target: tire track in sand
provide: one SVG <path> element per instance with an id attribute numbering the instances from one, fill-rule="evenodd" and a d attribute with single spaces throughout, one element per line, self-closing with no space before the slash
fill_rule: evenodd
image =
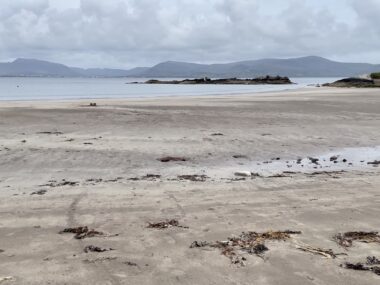
<path id="1" fill-rule="evenodd" d="M 97 281 L 96 284 L 109 285 L 107 284 L 113 285 L 117 285 L 121 284 L 111 272 L 109 268 L 102 263 L 92 262 L 94 263 L 87 263 L 87 265 L 91 267 L 91 269 L 94 273 L 90 275 L 96 276 Z M 69 227 L 84 226 L 78 224 L 76 217 L 79 203 L 88 195 L 87 191 L 85 190 L 74 198 L 71 203 L 68 210 L 66 219 L 67 221 L 67 226 Z M 82 239 L 77 240 L 75 239 L 76 243 L 75 248 L 78 252 L 82 252 L 85 245 L 85 243 Z M 98 279 L 102 279 L 101 281 Z"/>

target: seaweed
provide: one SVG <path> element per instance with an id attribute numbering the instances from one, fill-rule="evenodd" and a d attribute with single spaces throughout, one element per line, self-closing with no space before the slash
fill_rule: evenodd
<path id="1" fill-rule="evenodd" d="M 264 253 L 268 251 L 269 249 L 265 244 L 266 241 L 285 241 L 291 238 L 291 235 L 300 234 L 302 233 L 299 231 L 288 231 L 271 231 L 262 233 L 252 232 L 245 232 L 241 233 L 238 237 L 230 237 L 225 241 L 217 241 L 213 242 L 201 241 L 194 241 L 190 246 L 190 248 L 210 247 L 214 248 L 218 248 L 221 252 L 221 254 L 229 258 L 232 264 L 238 264 L 244 266 L 245 258 L 240 253 L 246 253 L 252 255 L 256 255 L 263 258 Z"/>
<path id="2" fill-rule="evenodd" d="M 178 220 L 172 219 L 170 220 L 168 220 L 160 222 L 153 223 L 149 223 L 148 228 L 163 229 L 165 229 L 173 227 L 183 228 L 187 228 L 189 227 L 180 225 Z"/>
<path id="3" fill-rule="evenodd" d="M 79 226 L 81 227 L 70 228 L 66 228 L 58 233 L 62 234 L 67 233 L 71 233 L 75 234 L 74 237 L 76 239 L 80 239 L 89 238 L 97 236 L 103 236 L 104 234 L 103 232 L 97 231 L 93 229 L 89 230 L 87 226 Z"/>
<path id="4" fill-rule="evenodd" d="M 362 231 L 356 232 L 352 232 L 340 233 L 334 236 L 334 240 L 341 246 L 347 249 L 348 248 L 352 246 L 354 241 L 364 242 L 365 243 L 380 243 L 380 235 L 378 235 L 378 232 L 360 232 Z"/>

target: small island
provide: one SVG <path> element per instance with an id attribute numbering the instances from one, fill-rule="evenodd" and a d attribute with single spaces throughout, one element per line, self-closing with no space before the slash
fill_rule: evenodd
<path id="1" fill-rule="evenodd" d="M 294 84 L 288 77 L 274 76 L 263 76 L 265 77 L 260 77 L 249 79 L 230 78 L 222 79 L 211 79 L 207 77 L 202 78 L 198 79 L 173 80 L 160 80 L 152 79 L 145 82 L 145 84 L 194 84 L 192 85 L 199 84 L 212 84 L 217 85 L 215 84 L 232 85 L 251 85 L 274 84 Z"/>
<path id="2" fill-rule="evenodd" d="M 357 78 L 355 77 L 342 79 L 334 82 L 332 83 L 327 83 L 322 86 L 329 87 L 337 87 L 348 88 L 352 87 L 359 88 L 379 88 L 380 86 L 380 73 L 373 73 L 368 76 L 368 80 L 367 78 Z"/>

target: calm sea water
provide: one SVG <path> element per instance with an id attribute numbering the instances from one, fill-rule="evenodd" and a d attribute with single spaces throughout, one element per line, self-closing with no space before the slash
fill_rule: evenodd
<path id="1" fill-rule="evenodd" d="M 120 78 L 0 78 L 0 100 L 60 100 L 79 99 L 114 98 L 132 98 L 147 97 L 170 96 L 209 95 L 252 93 L 286 90 L 306 87 L 311 84 L 320 84 L 337 80 L 337 78 L 293 78 L 294 85 L 157 85 L 135 84 L 126 84 L 135 81 L 145 81 L 148 79 Z"/>

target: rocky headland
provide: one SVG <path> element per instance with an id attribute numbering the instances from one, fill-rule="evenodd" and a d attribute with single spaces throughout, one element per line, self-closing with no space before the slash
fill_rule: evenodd
<path id="1" fill-rule="evenodd" d="M 353 78 L 347 78 L 336 81 L 332 83 L 328 83 L 323 85 L 323 86 L 330 87 L 348 87 L 363 88 L 380 87 L 380 74 L 378 73 L 373 73 L 368 76 L 369 78 L 370 79 L 351 77 Z"/>

